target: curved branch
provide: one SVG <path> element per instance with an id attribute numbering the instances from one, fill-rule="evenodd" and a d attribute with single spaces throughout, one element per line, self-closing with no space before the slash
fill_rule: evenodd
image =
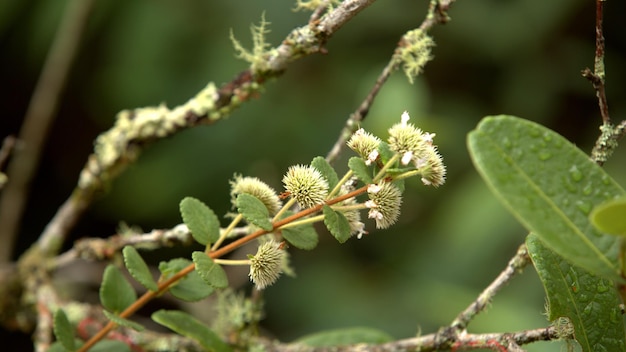
<path id="1" fill-rule="evenodd" d="M 90 155 L 81 173 L 76 189 L 59 210 L 45 229 L 36 244 L 40 250 L 40 254 L 49 257 L 57 254 L 67 234 L 103 187 L 124 170 L 126 166 L 136 160 L 141 150 L 150 143 L 195 126 L 214 123 L 227 116 L 243 102 L 260 93 L 260 88 L 268 78 L 279 76 L 287 68 L 288 64 L 300 58 L 320 51 L 327 40 L 346 23 L 376 0 L 348 0 L 322 17 L 316 26 L 307 25 L 293 30 L 278 48 L 272 51 L 265 64 L 263 72 L 243 71 L 232 81 L 218 89 L 211 83 L 186 103 L 170 110 L 165 105 L 123 111 L 118 114 L 115 126 L 97 137 L 94 153 Z"/>

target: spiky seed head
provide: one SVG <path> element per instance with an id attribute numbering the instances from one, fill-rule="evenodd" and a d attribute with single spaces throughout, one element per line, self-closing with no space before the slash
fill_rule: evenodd
<path id="1" fill-rule="evenodd" d="M 378 156 L 377 149 L 381 141 L 379 138 L 367 132 L 361 128 L 355 132 L 347 142 L 347 146 L 364 158 L 371 162 L 370 158 L 374 158 L 374 161 Z"/>
<path id="2" fill-rule="evenodd" d="M 258 249 L 256 255 L 250 257 L 250 268 L 249 277 L 255 285 L 257 289 L 261 290 L 273 284 L 279 277 L 281 275 L 284 261 L 285 251 L 281 247 L 281 243 L 271 240 L 261 244 Z"/>
<path id="3" fill-rule="evenodd" d="M 233 180 L 230 181 L 231 189 L 230 196 L 231 194 L 231 203 L 235 206 L 236 199 L 238 195 L 244 193 L 249 194 L 259 199 L 266 207 L 271 217 L 279 211 L 282 206 L 282 203 L 275 190 L 271 187 L 256 177 L 243 177 L 240 175 L 235 175 Z"/>
<path id="4" fill-rule="evenodd" d="M 298 203 L 303 208 L 309 208 L 319 204 L 323 203 L 328 193 L 328 184 L 326 180 L 318 170 L 312 166 L 298 165 L 290 167 L 282 180 L 286 190 Z"/>
<path id="5" fill-rule="evenodd" d="M 415 162 L 416 169 L 422 174 L 422 182 L 426 185 L 431 185 L 435 187 L 441 186 L 445 183 L 446 169 L 441 156 L 435 146 L 430 146 L 424 153 L 423 158 Z"/>
<path id="6" fill-rule="evenodd" d="M 399 217 L 401 204 L 402 204 L 401 192 L 394 184 L 387 182 L 381 182 L 375 192 L 368 192 L 370 199 L 366 202 L 366 206 L 370 208 L 368 215 L 369 218 L 373 218 L 375 220 L 377 229 L 386 229 L 395 223 Z"/>
<path id="7" fill-rule="evenodd" d="M 403 165 L 408 165 L 411 161 L 421 157 L 422 153 L 432 144 L 432 134 L 424 134 L 421 129 L 408 122 L 409 116 L 406 110 L 402 115 L 401 122 L 395 124 L 388 130 L 389 134 L 389 143 L 390 149 L 397 153 L 401 154 L 401 161 Z"/>

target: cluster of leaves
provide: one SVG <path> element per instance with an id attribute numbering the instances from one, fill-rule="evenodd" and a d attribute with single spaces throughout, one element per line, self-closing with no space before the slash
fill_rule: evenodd
<path id="1" fill-rule="evenodd" d="M 286 254 L 288 246 L 310 251 L 318 244 L 318 235 L 312 224 L 316 222 L 324 223 L 330 234 L 342 244 L 355 235 L 359 237 L 367 233 L 359 212 L 366 209 L 370 218 L 374 219 L 378 228 L 387 228 L 395 222 L 399 215 L 404 179 L 419 175 L 425 185 L 439 186 L 445 181 L 445 168 L 432 140 L 434 134 L 425 133 L 408 122 L 409 116 L 404 112 L 401 121 L 390 128 L 387 143 L 361 129 L 346 144 L 359 155 L 348 161 L 349 170 L 340 178 L 332 166 L 322 157 L 315 157 L 310 164 L 290 167 L 283 179 L 286 191 L 280 195 L 266 184 L 256 178 L 236 176 L 231 183 L 232 206 L 238 212 L 231 216 L 231 223 L 222 231 L 219 219 L 211 209 L 199 200 L 189 197 L 180 201 L 180 210 L 183 220 L 196 242 L 206 247 L 204 251 L 193 251 L 191 259 L 177 258 L 159 263 L 160 278 L 155 281 L 147 264 L 134 247 L 126 246 L 122 251 L 125 267 L 130 275 L 148 291 L 140 298 L 119 267 L 113 264 L 106 266 L 100 290 L 100 300 L 110 327 L 121 326 L 140 331 L 146 328 L 128 318 L 149 300 L 166 292 L 183 301 L 197 301 L 207 297 L 217 290 L 228 288 L 228 280 L 222 265 L 246 265 L 250 267 L 250 278 L 259 290 L 274 283 L 283 272 L 289 270 Z M 221 340 L 220 335 L 185 312 L 160 310 L 152 314 L 152 320 L 194 340 L 208 350 L 229 351 L 230 347 Z M 97 341 L 105 335 L 107 328 L 83 345 L 74 335 L 72 326 L 63 309 L 55 312 L 55 333 L 57 340 L 53 349 L 72 351 L 111 349 L 111 344 L 124 345 L 121 341 Z M 248 260 L 233 260 L 219 259 L 225 254 L 256 238 L 259 242 L 257 254 L 248 256 Z M 357 196 L 367 193 L 368 201 L 357 201 Z M 356 189 L 359 182 L 364 185 Z"/>
<path id="2" fill-rule="evenodd" d="M 502 202 L 531 233 L 525 241 L 533 263 L 544 285 L 548 300 L 548 317 L 552 322 L 566 316 L 573 326 L 576 339 L 584 351 L 626 351 L 620 294 L 626 283 L 626 272 L 623 267 L 625 224 L 625 191 L 583 152 L 560 135 L 537 124 L 511 116 L 486 117 L 468 137 L 468 144 L 475 166 L 489 186 Z"/>

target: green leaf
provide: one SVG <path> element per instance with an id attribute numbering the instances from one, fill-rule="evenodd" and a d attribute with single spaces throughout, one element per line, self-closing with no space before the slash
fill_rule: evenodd
<path id="1" fill-rule="evenodd" d="M 158 286 L 151 273 L 147 265 L 135 248 L 131 246 L 125 246 L 123 250 L 124 263 L 127 269 L 131 275 L 135 279 L 150 291 L 158 291 Z"/>
<path id="2" fill-rule="evenodd" d="M 112 351 L 119 352 L 131 352 L 131 349 L 129 345 L 121 341 L 117 340 L 102 340 L 97 343 L 91 348 L 90 347 L 89 352 L 108 352 Z"/>
<path id="3" fill-rule="evenodd" d="M 63 310 L 61 309 L 57 309 L 53 316 L 54 321 L 53 328 L 56 339 L 61 343 L 64 348 L 70 351 L 76 350 L 75 340 L 74 333 L 74 329 Z"/>
<path id="4" fill-rule="evenodd" d="M 206 298 L 213 292 L 213 288 L 204 281 L 195 270 L 188 274 L 182 279 L 177 282 L 174 286 L 170 288 L 169 292 L 176 297 L 182 300 L 191 302 L 200 300 Z M 164 277 L 166 279 L 181 271 L 192 263 L 191 261 L 183 258 L 178 258 L 165 262 L 161 262 L 159 265 L 159 269 Z"/>
<path id="5" fill-rule="evenodd" d="M 196 251 L 192 253 L 193 262 L 195 263 L 195 268 L 199 275 L 206 283 L 215 288 L 224 288 L 228 287 L 228 280 L 225 272 L 221 265 L 217 264 L 208 256 L 204 252 Z"/>
<path id="6" fill-rule="evenodd" d="M 557 133 L 532 122 L 510 116 L 496 116 L 483 119 L 476 129 L 469 134 L 468 143 L 473 162 L 484 180 L 500 200 L 528 230 L 539 236 L 545 244 L 567 260 L 603 277 L 623 282 L 619 260 L 620 244 L 615 236 L 604 235 L 595 230 L 588 219 L 588 215 L 594 206 L 614 197 L 625 194 L 624 190 L 585 154 Z"/>
<path id="7" fill-rule="evenodd" d="M 269 231 L 273 230 L 273 225 L 269 218 L 269 213 L 266 207 L 261 200 L 249 194 L 243 193 L 237 196 L 236 203 L 239 213 L 243 216 L 246 221 L 259 227 L 264 230 Z"/>
<path id="8" fill-rule="evenodd" d="M 595 227 L 602 232 L 609 234 L 616 235 L 626 236 L 626 197 L 616 199 L 607 201 L 597 206 L 592 212 L 590 218 Z"/>
<path id="9" fill-rule="evenodd" d="M 99 292 L 102 305 L 107 309 L 113 312 L 118 313 L 122 311 L 136 301 L 137 297 L 135 290 L 132 286 L 126 279 L 120 270 L 116 266 L 109 264 L 106 268 L 103 275 L 103 280 Z"/>
<path id="10" fill-rule="evenodd" d="M 326 205 L 323 206 L 324 223 L 328 229 L 331 234 L 341 243 L 343 243 L 349 239 L 351 234 L 351 231 L 349 223 L 345 216 L 341 213 L 334 210 L 330 207 Z"/>
<path id="11" fill-rule="evenodd" d="M 549 320 L 553 321 L 560 317 L 568 317 L 574 327 L 576 339 L 584 351 L 625 351 L 624 323 L 619 306 L 621 302 L 618 294 L 611 281 L 594 275 L 578 267 L 572 265 L 546 247 L 536 235 L 532 234 L 527 237 L 526 244 L 531 258 L 547 293 L 549 309 Z"/>
<path id="12" fill-rule="evenodd" d="M 362 158 L 358 157 L 351 157 L 348 162 L 348 166 L 357 177 L 360 180 L 366 184 L 372 183 L 372 178 L 371 173 L 365 162 Z"/>
<path id="13" fill-rule="evenodd" d="M 104 315 L 110 320 L 120 326 L 124 326 L 132 329 L 137 331 L 141 331 L 146 330 L 144 326 L 138 323 L 121 317 L 106 310 L 103 310 Z"/>
<path id="14" fill-rule="evenodd" d="M 319 156 L 312 159 L 311 166 L 318 170 L 322 174 L 326 180 L 331 190 L 336 186 L 339 180 L 336 172 L 332 166 L 327 162 L 325 158 Z"/>
<path id="15" fill-rule="evenodd" d="M 220 234 L 220 225 L 219 220 L 213 211 L 202 202 L 200 200 L 190 197 L 186 197 L 181 201 L 179 206 L 182 218 L 192 234 L 193 238 L 202 245 L 208 245 L 217 241 Z"/>
<path id="16" fill-rule="evenodd" d="M 181 311 L 167 310 L 159 310 L 151 315 L 154 321 L 174 331 L 179 334 L 198 341 L 202 346 L 210 351 L 221 352 L 227 352 L 232 351 L 229 345 L 223 342 L 215 332 L 191 315 Z"/>
<path id="17" fill-rule="evenodd" d="M 377 148 L 379 152 L 381 160 L 382 160 L 383 164 L 386 164 L 388 160 L 390 160 L 395 154 L 395 152 L 391 150 L 389 144 L 383 141 L 382 140 L 379 144 L 378 148 Z"/>
<path id="18" fill-rule="evenodd" d="M 351 328 L 338 329 L 320 332 L 312 334 L 302 337 L 294 342 L 314 347 L 329 347 L 350 345 L 362 343 L 365 344 L 380 344 L 392 341 L 393 339 L 390 335 L 382 331 L 365 327 L 355 327 Z"/>
<path id="19" fill-rule="evenodd" d="M 282 235 L 289 243 L 297 248 L 305 250 L 310 250 L 314 249 L 317 245 L 319 240 L 318 235 L 314 227 L 310 224 L 306 224 L 300 226 L 281 229 Z"/>

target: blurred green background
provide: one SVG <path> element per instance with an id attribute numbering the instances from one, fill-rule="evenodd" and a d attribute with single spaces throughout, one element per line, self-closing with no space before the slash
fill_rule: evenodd
<path id="1" fill-rule="evenodd" d="M 265 292 L 267 316 L 262 325 L 269 333 L 285 342 L 322 329 L 360 325 L 379 328 L 398 338 L 430 333 L 451 322 L 504 267 L 527 233 L 499 204 L 472 168 L 464 138 L 484 115 L 512 114 L 547 125 L 589 152 L 597 135 L 600 119 L 593 87 L 580 76 L 581 69 L 593 65 L 595 8 L 593 0 L 457 1 L 449 12 L 452 21 L 431 31 L 437 45 L 423 75 L 411 86 L 401 72 L 395 73 L 381 91 L 363 126 L 382 137 L 407 109 L 416 125 L 437 135 L 436 140 L 449 172 L 446 184 L 438 189 L 426 188 L 417 180 L 407 185 L 400 223 L 386 231 L 376 231 L 371 221 L 366 224 L 372 235 L 340 245 L 326 234 L 315 251 L 291 251 L 297 278 L 283 278 Z M 429 1 L 378 1 L 352 20 L 327 43 L 328 54 L 310 56 L 292 64 L 281 78 L 268 83 L 264 93 L 215 125 L 191 129 L 151 146 L 112 186 L 109 192 L 95 203 L 72 233 L 72 241 L 82 237 L 105 237 L 114 233 L 120 221 L 149 230 L 179 224 L 178 202 L 185 196 L 196 196 L 222 215 L 229 210 L 228 181 L 234 173 L 260 177 L 279 190 L 282 173 L 291 165 L 328 153 L 347 117 L 363 100 L 403 33 L 421 24 Z M 237 59 L 228 37 L 230 30 L 247 48 L 251 46 L 249 26 L 259 22 L 263 13 L 271 25 L 268 41 L 276 47 L 293 28 L 307 24 L 309 13 L 293 12 L 293 1 L 121 0 L 97 1 L 65 92 L 25 214 L 16 256 L 32 243 L 76 184 L 77 176 L 92 148 L 93 139 L 113 124 L 115 114 L 122 109 L 167 103 L 170 108 L 183 103 L 211 81 L 224 84 L 246 68 L 246 63 Z M 67 1 L 9 0 L 0 5 L 1 95 L 0 137 L 17 133 L 38 75 Z M 499 294 L 490 309 L 470 324 L 470 332 L 499 332 L 545 327 L 543 287 L 530 267 Z M 626 32 L 622 23 L 626 7 L 623 1 L 606 1 L 605 27 L 608 102 L 613 121 L 626 119 Z M 626 186 L 626 150 L 622 147 L 605 166 L 611 175 Z M 527 346 L 530 351 L 560 350 L 560 343 L 543 343 Z M 336 167 L 342 171 L 350 153 L 346 151 Z"/>

